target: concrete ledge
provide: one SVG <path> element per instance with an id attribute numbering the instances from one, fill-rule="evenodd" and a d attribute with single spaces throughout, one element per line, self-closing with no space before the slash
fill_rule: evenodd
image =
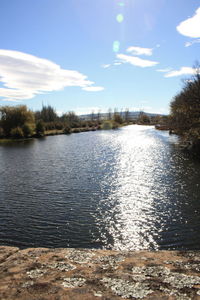
<path id="1" fill-rule="evenodd" d="M 19 250 L 18 248 L 2 246 L 0 249 L 0 299 L 27 300 L 81 300 L 100 299 L 105 300 L 116 299 L 126 299 L 179 300 L 200 299 L 200 251 L 195 252 L 191 251 L 166 251 L 150 252 L 146 251 L 134 252 L 126 252 L 102 250 L 72 249 L 56 249 L 34 248 Z"/>

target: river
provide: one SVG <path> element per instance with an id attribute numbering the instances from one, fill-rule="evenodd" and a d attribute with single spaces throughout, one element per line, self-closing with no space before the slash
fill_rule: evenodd
<path id="1" fill-rule="evenodd" d="M 130 125 L 117 130 L 89 132 L 76 134 L 53 136 L 25 142 L 13 143 L 0 146 L 0 164 L 1 168 L 0 183 L 0 244 L 21 247 L 65 247 L 98 248 L 124 250 L 193 249 L 200 249 L 200 162 L 191 159 L 181 152 L 178 146 L 178 138 L 163 131 L 157 131 L 151 126 Z"/>

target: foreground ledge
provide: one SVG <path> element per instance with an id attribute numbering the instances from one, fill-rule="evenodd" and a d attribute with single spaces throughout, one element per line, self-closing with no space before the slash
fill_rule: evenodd
<path id="1" fill-rule="evenodd" d="M 70 248 L 62 249 L 31 248 L 23 250 L 19 250 L 18 248 L 2 246 L 0 249 L 0 299 L 29 300 L 72 300 L 76 299 L 81 300 L 100 299 L 105 300 L 116 299 L 128 299 L 179 300 L 200 299 L 200 251 L 195 252 L 191 251 L 164 251 L 150 252 L 146 251 L 132 252 L 101 250 L 73 249 Z"/>

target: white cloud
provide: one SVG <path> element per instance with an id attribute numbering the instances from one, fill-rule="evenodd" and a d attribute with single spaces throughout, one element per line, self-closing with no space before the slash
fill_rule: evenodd
<path id="1" fill-rule="evenodd" d="M 103 64 L 102 67 L 103 68 L 105 69 L 111 67 L 111 64 Z"/>
<path id="2" fill-rule="evenodd" d="M 165 68 L 163 69 L 158 69 L 155 71 L 159 72 L 163 72 L 164 73 L 169 72 L 173 69 L 169 68 Z"/>
<path id="3" fill-rule="evenodd" d="M 185 47 L 189 47 L 196 43 L 200 43 L 200 39 L 198 39 L 188 42 L 185 43 Z"/>
<path id="4" fill-rule="evenodd" d="M 164 75 L 165 77 L 170 78 L 168 77 L 173 77 L 185 75 L 194 75 L 195 73 L 195 69 L 194 69 L 190 67 L 181 67 L 180 70 L 174 70 L 169 72 Z"/>
<path id="5" fill-rule="evenodd" d="M 153 49 L 151 48 L 145 48 L 134 46 L 132 46 L 128 48 L 127 49 L 126 51 L 131 53 L 133 55 L 144 55 L 151 56 L 152 54 Z"/>
<path id="6" fill-rule="evenodd" d="M 121 60 L 121 62 L 125 63 L 129 63 L 135 66 L 144 67 L 150 67 L 154 66 L 158 64 L 158 62 L 149 60 L 142 59 L 134 56 L 131 56 L 123 54 L 117 54 L 117 58 Z"/>
<path id="7" fill-rule="evenodd" d="M 194 38 L 199 38 L 200 36 L 200 6 L 196 11 L 195 15 L 192 17 L 187 19 L 179 24 L 176 28 L 179 33 L 185 36 L 191 37 Z"/>
<path id="8" fill-rule="evenodd" d="M 105 69 L 115 66 L 121 65 L 123 63 L 121 62 L 115 61 L 117 62 L 115 62 L 112 64 L 105 64 L 101 66 L 101 67 Z"/>
<path id="9" fill-rule="evenodd" d="M 121 62 L 114 62 L 115 63 L 112 65 L 118 66 L 116 65 L 121 65 L 123 63 Z"/>
<path id="10" fill-rule="evenodd" d="M 144 55 L 151 56 L 153 52 L 153 48 L 145 48 L 134 46 L 128 47 L 126 51 L 130 53 L 130 55 L 122 54 L 117 54 L 116 57 L 119 60 L 115 60 L 114 63 L 110 64 L 105 64 L 101 66 L 104 68 L 109 68 L 113 66 L 117 66 L 122 64 L 125 63 L 129 63 L 136 66 L 143 67 L 150 67 L 158 64 L 158 62 L 144 59 L 137 57 L 139 55 Z"/>
<path id="11" fill-rule="evenodd" d="M 4 85 L 0 90 L 0 99 L 6 101 L 19 101 L 32 98 L 39 94 L 55 91 L 61 90 L 67 87 L 80 87 L 82 88 L 89 87 L 95 83 L 88 80 L 86 76 L 77 71 L 73 70 L 67 70 L 63 69 L 58 65 L 46 59 L 39 58 L 35 56 L 20 52 L 9 50 L 0 50 L 0 82 Z"/>
<path id="12" fill-rule="evenodd" d="M 104 87 L 96 86 L 89 86 L 81 88 L 85 91 L 92 92 L 96 92 L 104 90 Z"/>

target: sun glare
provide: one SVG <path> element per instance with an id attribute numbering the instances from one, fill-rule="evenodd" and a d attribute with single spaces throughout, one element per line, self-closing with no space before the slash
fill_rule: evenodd
<path id="1" fill-rule="evenodd" d="M 116 17 L 116 19 L 118 23 L 122 23 L 124 19 L 124 18 L 123 14 L 118 14 Z"/>
<path id="2" fill-rule="evenodd" d="M 116 22 L 119 24 L 123 23 L 124 19 L 124 15 L 122 11 L 123 11 L 123 8 L 125 5 L 126 4 L 122 1 L 118 2 L 117 4 L 120 8 L 119 7 L 118 12 L 115 18 Z M 113 43 L 113 52 L 117 53 L 118 51 L 119 53 L 120 47 L 120 41 L 116 40 Z"/>
<path id="3" fill-rule="evenodd" d="M 114 41 L 113 44 L 113 51 L 115 52 L 119 52 L 120 46 L 120 42 L 118 41 Z"/>

